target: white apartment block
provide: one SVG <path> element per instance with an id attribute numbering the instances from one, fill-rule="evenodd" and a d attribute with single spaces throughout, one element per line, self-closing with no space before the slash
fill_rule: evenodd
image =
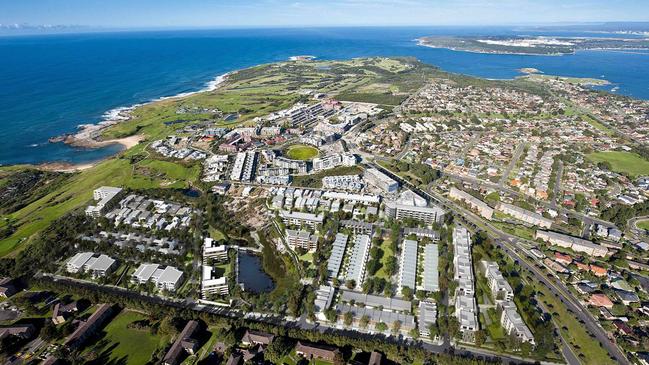
<path id="1" fill-rule="evenodd" d="M 552 220 L 544 217 L 540 214 L 526 210 L 517 206 L 501 202 L 497 207 L 498 210 L 513 217 L 526 223 L 544 228 L 550 228 L 552 224 Z"/>
<path id="2" fill-rule="evenodd" d="M 472 265 L 471 246 L 471 237 L 469 231 L 465 228 L 460 226 L 456 226 L 453 231 L 454 263 L 455 268 L 454 279 L 458 281 L 459 285 L 455 294 L 455 314 L 459 320 L 460 326 L 464 341 L 473 341 L 475 332 L 478 330 L 477 311 L 477 307 L 474 297 L 474 278 Z"/>
<path id="3" fill-rule="evenodd" d="M 113 202 L 114 198 L 123 190 L 121 188 L 104 186 L 93 191 L 93 197 L 96 202 L 95 205 L 88 206 L 85 212 L 86 216 L 97 218 L 101 216 L 105 211 Z"/>
<path id="4" fill-rule="evenodd" d="M 216 244 L 216 241 L 209 237 L 206 237 L 204 240 L 202 256 L 203 256 L 203 263 L 206 263 L 210 260 L 221 262 L 228 260 L 228 246 L 223 244 L 219 245 Z"/>
<path id="5" fill-rule="evenodd" d="M 398 294 L 400 294 L 404 287 L 408 287 L 414 291 L 416 288 L 417 256 L 418 252 L 418 242 L 413 240 L 406 240 L 403 241 L 400 259 L 398 285 Z"/>
<path id="6" fill-rule="evenodd" d="M 435 324 L 437 320 L 437 307 L 435 302 L 428 300 L 423 300 L 419 302 L 418 324 L 420 336 L 427 337 L 430 335 L 429 328 L 430 324 Z"/>
<path id="7" fill-rule="evenodd" d="M 213 274 L 213 267 L 205 265 L 202 268 L 201 293 L 203 299 L 205 299 L 212 295 L 229 295 L 229 289 L 227 279 L 224 275 L 224 277 L 215 278 Z"/>
<path id="8" fill-rule="evenodd" d="M 371 243 L 370 237 L 367 235 L 356 235 L 353 242 L 353 246 L 351 250 L 349 261 L 347 267 L 346 280 L 352 280 L 355 282 L 357 289 L 361 287 L 365 279 L 366 265 L 369 258 L 369 254 Z"/>
<path id="9" fill-rule="evenodd" d="M 297 248 L 300 248 L 311 252 L 316 250 L 318 242 L 318 236 L 314 235 L 307 231 L 301 230 L 286 230 L 286 240 L 289 247 L 294 250 Z"/>
<path id="10" fill-rule="evenodd" d="M 296 212 L 285 211 L 281 211 L 280 216 L 285 224 L 289 225 L 300 226 L 307 226 L 313 229 L 318 225 L 323 223 L 323 215 L 318 215 L 310 213 Z"/>
<path id="11" fill-rule="evenodd" d="M 83 272 L 90 273 L 93 278 L 103 277 L 110 273 L 117 265 L 116 260 L 104 254 L 99 255 L 92 252 L 82 252 L 74 255 L 66 264 L 66 272 L 75 273 Z"/>
<path id="12" fill-rule="evenodd" d="M 387 175 L 377 169 L 373 168 L 369 168 L 365 170 L 364 179 L 369 183 L 384 191 L 389 193 L 397 191 L 398 187 L 398 182 L 394 180 Z"/>
<path id="13" fill-rule="evenodd" d="M 493 297 L 498 300 L 498 299 L 508 301 L 513 300 L 514 296 L 513 290 L 507 280 L 503 276 L 497 264 L 498 263 L 483 260 L 481 263 L 488 285 L 492 292 Z"/>
<path id="14" fill-rule="evenodd" d="M 456 200 L 463 201 L 467 204 L 473 209 L 477 211 L 481 216 L 487 219 L 491 220 L 494 212 L 494 209 L 481 200 L 465 192 L 454 187 L 452 187 L 449 194 L 449 197 Z"/>
<path id="15" fill-rule="evenodd" d="M 502 326 L 508 334 L 513 334 L 523 342 L 527 342 L 534 343 L 534 338 L 530 330 L 520 316 L 514 303 L 510 301 L 508 301 L 502 304 L 501 324 Z"/>
<path id="16" fill-rule="evenodd" d="M 325 189 L 331 189 L 353 191 L 360 191 L 364 187 L 363 180 L 357 175 L 341 175 L 339 176 L 326 176 L 322 178 L 322 187 Z"/>
<path id="17" fill-rule="evenodd" d="M 537 230 L 534 238 L 545 241 L 553 245 L 571 249 L 576 252 L 582 252 L 592 256 L 603 257 L 608 254 L 608 249 L 605 247 L 583 239 L 567 235 L 549 231 Z"/>
<path id="18" fill-rule="evenodd" d="M 405 205 L 390 201 L 385 202 L 385 212 L 386 216 L 399 220 L 404 219 L 414 219 L 430 224 L 441 221 L 445 213 L 444 210 L 436 206 L 430 207 L 425 207 Z"/>
<path id="19" fill-rule="evenodd" d="M 462 332 L 464 341 L 473 341 L 475 333 L 478 330 L 477 307 L 475 299 L 472 295 L 467 295 L 464 294 L 456 296 L 455 307 L 455 314 L 458 319 L 460 326 L 460 331 Z"/>
<path id="20" fill-rule="evenodd" d="M 167 266 L 163 268 L 158 264 L 141 264 L 132 275 L 132 282 L 139 284 L 145 284 L 150 281 L 160 290 L 176 291 L 182 282 L 183 276 L 183 272 L 171 266 Z"/>

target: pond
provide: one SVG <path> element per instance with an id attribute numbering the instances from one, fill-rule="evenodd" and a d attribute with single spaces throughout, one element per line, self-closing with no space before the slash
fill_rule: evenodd
<path id="1" fill-rule="evenodd" d="M 271 278 L 263 269 L 261 259 L 260 257 L 249 253 L 240 251 L 238 254 L 239 261 L 238 270 L 238 281 L 242 286 L 245 292 L 246 291 L 257 293 L 268 292 L 272 291 L 274 288 L 274 284 Z"/>
<path id="2" fill-rule="evenodd" d="M 197 189 L 193 188 L 188 188 L 190 189 L 184 189 L 182 192 L 184 195 L 189 197 L 196 198 L 201 196 L 201 191 Z"/>

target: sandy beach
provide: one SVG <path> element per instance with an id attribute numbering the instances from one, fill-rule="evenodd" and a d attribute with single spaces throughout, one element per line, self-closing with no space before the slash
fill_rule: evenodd
<path id="1" fill-rule="evenodd" d="M 97 161 L 79 164 L 75 164 L 64 162 L 59 162 L 45 163 L 38 165 L 39 168 L 47 171 L 68 172 L 77 172 L 92 168 L 104 160 L 103 159 Z M 91 140 L 87 141 L 83 144 L 84 147 L 95 148 L 104 147 L 113 144 L 119 144 L 123 146 L 125 151 L 135 146 L 146 138 L 142 135 L 134 135 L 128 137 L 102 141 Z"/>

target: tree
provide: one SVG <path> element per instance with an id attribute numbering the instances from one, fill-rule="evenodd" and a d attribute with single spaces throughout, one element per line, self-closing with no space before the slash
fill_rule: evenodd
<path id="1" fill-rule="evenodd" d="M 486 339 L 486 335 L 484 331 L 485 330 L 477 330 L 475 334 L 475 343 L 477 346 L 481 346 L 485 343 Z"/>
<path id="2" fill-rule="evenodd" d="M 394 296 L 394 291 L 392 287 L 392 285 L 386 285 L 383 292 L 386 297 L 390 297 Z"/>
<path id="3" fill-rule="evenodd" d="M 433 341 L 438 334 L 438 328 L 436 324 L 435 323 L 431 323 L 428 327 L 429 337 Z"/>
<path id="4" fill-rule="evenodd" d="M 159 333 L 163 335 L 167 335 L 174 336 L 178 331 L 174 322 L 174 318 L 169 316 L 165 316 L 160 323 L 158 330 Z"/>
<path id="5" fill-rule="evenodd" d="M 380 322 L 376 324 L 375 329 L 380 332 L 384 332 L 387 331 L 388 327 L 384 322 Z"/>
<path id="6" fill-rule="evenodd" d="M 264 356 L 265 360 L 271 361 L 273 363 L 280 363 L 282 358 L 291 352 L 293 347 L 293 343 L 288 339 L 284 337 L 276 337 L 267 347 L 264 351 Z"/>
<path id="7" fill-rule="evenodd" d="M 460 326 L 458 318 L 454 316 L 449 316 L 447 322 L 447 329 L 448 333 L 451 338 L 457 338 L 460 334 Z"/>
<path id="8" fill-rule="evenodd" d="M 48 320 L 43 327 L 40 332 L 40 337 L 45 340 L 48 341 L 52 340 L 56 338 L 58 334 L 58 332 L 56 328 L 52 322 Z"/>
<path id="9" fill-rule="evenodd" d="M 402 294 L 405 299 L 411 301 L 413 298 L 413 291 L 410 287 L 404 286 L 402 289 Z"/>
<path id="10" fill-rule="evenodd" d="M 386 260 L 385 265 L 385 271 L 388 276 L 392 276 L 396 273 L 398 265 L 397 257 L 393 256 L 389 256 Z"/>
<path id="11" fill-rule="evenodd" d="M 360 320 L 359 323 L 359 324 L 361 328 L 365 328 L 368 326 L 370 319 L 368 315 L 363 315 Z"/>
<path id="12" fill-rule="evenodd" d="M 398 334 L 401 328 L 401 321 L 397 320 L 395 320 L 392 325 L 392 330 L 393 334 Z"/>
<path id="13" fill-rule="evenodd" d="M 328 321 L 332 323 L 336 322 L 337 318 L 337 313 L 335 309 L 331 308 L 330 308 L 325 311 L 325 316 Z"/>
<path id="14" fill-rule="evenodd" d="M 346 287 L 351 290 L 352 289 L 356 286 L 356 282 L 352 279 L 346 281 Z"/>
<path id="15" fill-rule="evenodd" d="M 351 326 L 353 322 L 353 314 L 349 311 L 345 313 L 343 317 L 345 326 Z"/>

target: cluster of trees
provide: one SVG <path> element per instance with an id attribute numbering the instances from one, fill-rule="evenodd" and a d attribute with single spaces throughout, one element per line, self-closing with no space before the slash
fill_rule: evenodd
<path id="1" fill-rule="evenodd" d="M 230 237 L 237 237 L 250 240 L 250 228 L 242 223 L 237 217 L 227 210 L 224 204 L 226 198 L 222 196 L 214 194 L 206 194 L 205 199 L 201 199 L 199 206 L 205 213 L 204 217 L 207 223 L 212 227 L 224 233 Z"/>
<path id="2" fill-rule="evenodd" d="M 366 265 L 367 274 L 370 276 L 374 276 L 378 270 L 382 267 L 381 260 L 384 256 L 384 252 L 380 247 L 383 241 L 382 238 L 377 236 L 373 239 L 372 246 L 370 249 L 370 257 Z"/>
<path id="3" fill-rule="evenodd" d="M 649 201 L 644 202 L 631 205 L 619 204 L 614 204 L 602 210 L 601 214 L 601 218 L 615 223 L 618 227 L 623 228 L 627 225 L 628 220 L 635 217 L 649 215 Z"/>
<path id="4" fill-rule="evenodd" d="M 449 288 L 454 286 L 453 275 L 454 270 L 453 263 L 453 248 L 450 243 L 452 240 L 452 227 L 447 228 L 441 227 L 439 231 L 440 233 L 440 240 L 438 244 L 439 260 L 438 258 L 439 284 L 440 291 L 444 292 L 448 290 L 451 292 Z"/>
<path id="5" fill-rule="evenodd" d="M 26 206 L 50 193 L 67 181 L 70 175 L 63 173 L 44 171 L 33 169 L 26 169 L 13 172 L 3 172 L 8 175 L 0 174 L 4 181 L 0 186 L 0 214 L 10 214 Z"/>
<path id="6" fill-rule="evenodd" d="M 0 260 L 0 274 L 12 277 L 30 277 L 39 270 L 49 272 L 53 272 L 57 270 L 57 262 L 51 258 L 57 258 L 68 257 L 75 253 L 74 245 L 77 240 L 77 235 L 87 231 L 90 227 L 88 220 L 83 214 L 73 212 L 56 220 L 36 237 L 21 251 L 13 258 L 9 258 L 5 257 Z"/>
<path id="7" fill-rule="evenodd" d="M 441 172 L 438 170 L 432 168 L 428 165 L 420 163 L 410 163 L 406 161 L 400 160 L 391 160 L 388 162 L 390 169 L 395 170 L 402 173 L 406 172 L 418 178 L 421 184 L 427 185 L 441 177 Z"/>
<path id="8" fill-rule="evenodd" d="M 377 277 L 368 277 L 363 284 L 362 287 L 363 292 L 367 294 L 382 294 L 389 297 L 393 296 L 394 292 L 393 287 L 392 289 L 392 284 L 383 278 Z"/>

